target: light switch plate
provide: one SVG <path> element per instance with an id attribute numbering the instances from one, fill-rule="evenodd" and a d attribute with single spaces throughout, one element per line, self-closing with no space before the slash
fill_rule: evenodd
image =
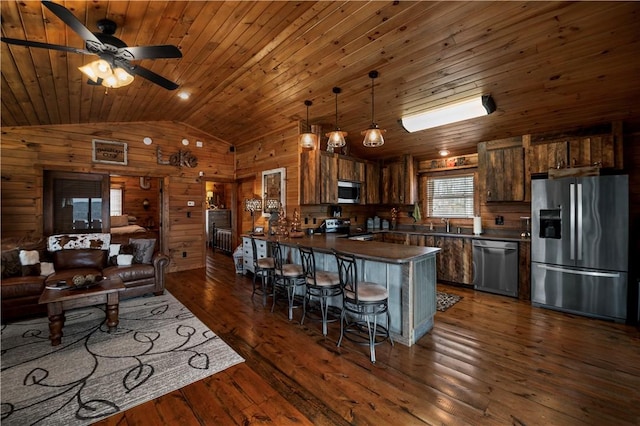
<path id="1" fill-rule="evenodd" d="M 196 141 L 196 147 L 201 148 L 203 147 L 203 142 L 201 141 Z"/>
<path id="2" fill-rule="evenodd" d="M 187 204 L 187 206 L 191 207 L 195 206 L 195 201 L 188 201 Z"/>

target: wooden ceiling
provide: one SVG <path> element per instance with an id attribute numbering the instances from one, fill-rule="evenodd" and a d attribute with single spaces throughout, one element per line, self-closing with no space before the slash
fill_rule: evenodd
<path id="1" fill-rule="evenodd" d="M 97 20 L 107 17 L 119 24 L 115 35 L 129 45 L 173 44 L 181 48 L 183 59 L 143 60 L 137 63 L 180 84 L 178 91 L 168 91 L 138 77 L 130 86 L 105 92 L 105 88 L 87 85 L 78 67 L 96 58 L 72 53 L 2 44 L 1 125 L 5 126 L 169 120 L 182 122 L 239 146 L 261 135 L 273 135 L 293 122 L 306 119 L 305 99 L 314 101 L 309 110 L 311 123 L 325 123 L 329 131 L 335 122 L 334 85 L 343 88 L 339 100 L 339 126 L 347 132 L 352 154 L 363 158 L 382 158 L 410 152 L 420 159 L 435 158 L 440 148 L 448 148 L 453 156 L 475 152 L 477 142 L 531 133 L 560 131 L 619 120 L 634 126 L 640 121 L 640 2 L 396 2 L 283 1 L 279 2 L 149 1 L 95 1 L 61 1 L 89 29 L 97 32 Z M 1 1 L 2 36 L 85 48 L 82 39 L 37 1 Z M 397 123 L 401 116 L 480 94 L 492 94 L 498 109 L 493 115 L 410 134 Z M 375 82 L 375 121 L 386 131 L 384 147 L 364 149 L 360 132 L 371 124 L 371 69 L 380 72 Z M 176 96 L 181 89 L 192 95 L 185 102 Z"/>

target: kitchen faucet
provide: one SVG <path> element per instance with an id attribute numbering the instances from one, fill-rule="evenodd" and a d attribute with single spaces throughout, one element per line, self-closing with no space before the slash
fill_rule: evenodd
<path id="1" fill-rule="evenodd" d="M 441 222 L 445 223 L 446 227 L 446 233 L 449 233 L 450 231 L 450 226 L 449 219 L 447 218 L 441 218 Z"/>

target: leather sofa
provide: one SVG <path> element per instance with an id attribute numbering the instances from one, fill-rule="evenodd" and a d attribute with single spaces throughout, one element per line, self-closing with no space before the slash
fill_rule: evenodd
<path id="1" fill-rule="evenodd" d="M 48 253 L 52 260 L 55 272 L 47 276 L 19 276 L 3 278 L 1 282 L 1 312 L 2 322 L 9 321 L 30 316 L 46 314 L 46 306 L 38 304 L 38 300 L 46 285 L 63 280 L 72 281 L 73 276 L 93 274 L 108 277 L 119 276 L 123 281 L 125 288 L 120 294 L 121 299 L 139 296 L 149 293 L 160 295 L 164 292 L 166 268 L 169 262 L 169 257 L 159 252 L 155 252 L 150 264 L 140 264 L 134 263 L 127 266 L 108 265 L 108 250 L 85 248 L 79 249 L 66 249 Z"/>

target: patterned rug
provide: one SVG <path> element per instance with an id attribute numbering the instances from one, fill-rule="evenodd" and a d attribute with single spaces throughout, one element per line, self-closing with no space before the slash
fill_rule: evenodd
<path id="1" fill-rule="evenodd" d="M 169 293 L 162 296 L 133 298 L 120 303 L 118 330 L 111 334 L 106 331 L 104 306 L 78 309 L 67 312 L 61 345 L 54 347 L 50 345 L 47 317 L 3 325 L 1 331 L 1 425 L 85 425 L 153 399 L 223 370 L 244 360 Z"/>
<path id="2" fill-rule="evenodd" d="M 437 311 L 445 311 L 460 301 L 462 297 L 457 295 L 454 295 L 438 291 L 436 292 L 437 300 Z"/>

